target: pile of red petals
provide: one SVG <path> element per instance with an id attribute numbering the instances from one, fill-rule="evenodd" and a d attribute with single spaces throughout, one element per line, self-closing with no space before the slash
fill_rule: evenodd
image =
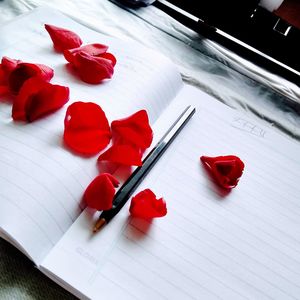
<path id="1" fill-rule="evenodd" d="M 134 217 L 136 217 L 146 219 L 147 219 L 166 216 L 167 212 L 166 203 L 163 198 L 157 199 L 155 194 L 149 189 L 145 189 L 132 198 L 129 210 L 130 214 Z"/>
<path id="2" fill-rule="evenodd" d="M 128 117 L 118 120 L 113 121 L 111 125 L 113 140 L 113 145 L 106 151 L 99 156 L 98 162 L 103 161 L 108 161 L 113 162 L 124 165 L 133 166 L 142 166 L 142 156 L 144 151 L 151 145 L 153 138 L 153 132 L 149 123 L 147 112 L 145 110 L 141 110 Z"/>
<path id="3" fill-rule="evenodd" d="M 84 192 L 83 199 L 87 205 L 91 208 L 98 210 L 108 210 L 112 208 L 112 204 L 115 193 L 115 188 L 117 188 L 119 184 L 118 180 L 110 174 L 104 173 L 99 175 L 92 181 Z"/>
<path id="4" fill-rule="evenodd" d="M 61 52 L 68 49 L 76 48 L 81 46 L 82 42 L 81 38 L 75 33 L 67 29 L 48 24 L 45 24 L 45 28 L 49 34 L 51 39 L 52 39 L 53 45 L 56 51 Z"/>
<path id="5" fill-rule="evenodd" d="M 89 102 L 82 102 L 75 102 L 68 107 L 64 122 L 64 141 L 67 146 L 75 152 L 84 155 L 94 155 L 98 153 L 109 144 L 111 137 L 111 133 L 109 124 L 105 114 L 101 107 L 95 103 Z"/>
<path id="6" fill-rule="evenodd" d="M 64 55 L 66 59 L 72 66 L 75 69 L 82 81 L 93 84 L 97 84 L 104 80 L 112 77 L 114 72 L 114 67 L 116 63 L 116 59 L 113 54 L 107 52 L 108 47 L 106 45 L 98 44 L 90 44 L 77 48 L 64 51 Z"/>
<path id="7" fill-rule="evenodd" d="M 12 110 L 12 116 L 14 120 L 21 121 L 31 122 L 57 110 L 69 101 L 69 88 L 63 86 L 50 84 L 50 82 L 55 72 L 49 67 L 45 65 L 24 62 L 6 57 L 3 57 L 0 66 L 0 94 L 10 94 L 14 96 Z"/>
<path id="8" fill-rule="evenodd" d="M 54 72 L 51 68 L 45 65 L 41 64 L 36 64 L 23 62 L 19 60 L 12 59 L 4 56 L 1 61 L 0 68 L 0 90 L 9 92 L 14 95 L 18 94 L 24 82 L 30 78 L 35 77 L 48 82 L 53 78 Z"/>
<path id="9" fill-rule="evenodd" d="M 142 155 L 145 149 L 151 145 L 153 137 L 153 133 L 149 123 L 147 112 L 145 110 L 141 110 L 128 117 L 113 121 L 111 125 L 113 140 L 112 146 L 110 147 L 98 157 L 98 162 L 107 161 L 128 166 L 142 166 Z M 92 154 L 100 150 L 97 145 L 104 141 L 103 145 L 109 143 L 110 133 L 108 123 L 103 111 L 97 104 L 91 103 L 77 102 L 69 106 L 65 120 L 65 128 L 64 139 L 67 145 L 74 150 L 83 154 Z M 99 210 L 103 210 L 112 205 L 108 200 L 113 201 L 115 182 L 118 181 L 111 176 L 107 178 L 109 174 L 105 173 L 106 179 L 103 179 L 100 174 L 87 188 L 84 194 L 84 200 L 88 206 Z M 133 203 L 138 203 L 133 211 L 142 216 L 143 209 L 145 217 L 150 218 L 167 214 L 163 204 L 163 199 L 157 200 L 153 193 L 148 191 L 143 193 L 143 197 L 137 196 Z M 99 136 L 99 140 L 96 136 L 98 130 Z M 108 179 L 113 184 L 108 184 Z M 145 213 L 151 207 L 148 214 Z M 105 195 L 100 197 L 94 195 Z"/>
<path id="10" fill-rule="evenodd" d="M 215 157 L 201 156 L 200 158 L 202 162 L 207 168 L 216 181 L 222 188 L 229 189 L 236 187 L 240 178 L 242 175 L 244 168 L 244 164 L 240 158 L 236 156 L 232 155 L 225 156 L 219 156 Z"/>
<path id="11" fill-rule="evenodd" d="M 109 79 L 113 76 L 116 59 L 114 55 L 108 52 L 108 46 L 98 43 L 81 46 L 82 42 L 81 38 L 75 33 L 67 29 L 47 24 L 45 26 L 53 42 L 54 48 L 59 52 L 63 52 L 65 58 L 75 70 L 81 79 L 83 81 L 92 84 L 97 84 L 101 82 L 105 79 Z"/>
<path id="12" fill-rule="evenodd" d="M 113 145 L 98 157 L 98 162 L 107 161 L 130 166 L 142 166 L 142 154 L 152 143 L 153 135 L 146 110 L 141 110 L 126 118 L 113 121 L 110 128 L 106 115 L 99 105 L 89 102 L 75 102 L 68 107 L 64 122 L 64 142 L 71 150 L 84 155 L 94 155 L 105 148 L 113 137 Z M 63 52 L 65 58 L 84 82 L 96 84 L 113 76 L 116 59 L 113 54 L 107 52 L 108 46 L 98 43 L 81 46 L 83 41 L 77 34 L 69 30 L 52 25 L 46 24 L 45 27 L 52 39 L 54 48 L 59 52 Z M 108 210 L 112 208 L 112 204 L 115 193 L 115 189 L 119 184 L 118 180 L 107 172 L 96 177 L 89 185 L 84 192 L 83 199 L 88 206 L 97 210 Z M 163 199 L 156 199 L 155 193 L 148 189 L 141 192 L 131 199 L 130 213 L 134 216 L 145 218 L 161 217 L 167 214 L 166 205 Z M 22 91 L 17 108 L 21 110 L 24 105 L 25 92 Z M 16 118 L 28 118 L 28 116 L 21 113 L 16 108 L 15 113 Z M 44 94 L 37 88 L 33 91 L 39 94 Z M 0 85 L 2 76 L 0 71 Z M 35 118 L 35 114 L 29 118 Z"/>

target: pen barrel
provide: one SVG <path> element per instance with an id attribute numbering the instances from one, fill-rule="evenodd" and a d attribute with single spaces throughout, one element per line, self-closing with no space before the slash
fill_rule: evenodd
<path id="1" fill-rule="evenodd" d="M 195 108 L 188 106 L 184 111 L 176 120 L 173 124 L 160 140 L 157 144 L 149 153 L 145 158 L 143 162 L 142 166 L 138 167 L 125 182 L 121 188 L 119 189 L 114 198 L 112 209 L 101 212 L 99 219 L 103 219 L 108 223 L 121 209 L 125 205 L 129 198 L 140 183 L 152 168 L 156 162 L 162 155 L 178 134 L 185 125 L 188 122 L 195 112 Z"/>
<path id="2" fill-rule="evenodd" d="M 142 166 L 137 168 L 131 175 L 124 184 L 118 191 L 115 196 L 113 203 L 112 209 L 105 211 L 101 212 L 100 218 L 104 218 L 107 223 L 119 212 L 126 203 L 134 191 L 155 164 L 156 162 L 165 151 L 167 148 L 167 143 L 163 142 L 160 142 L 146 157 Z"/>

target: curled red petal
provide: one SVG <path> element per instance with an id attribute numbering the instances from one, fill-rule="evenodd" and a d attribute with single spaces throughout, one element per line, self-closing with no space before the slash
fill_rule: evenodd
<path id="1" fill-rule="evenodd" d="M 34 77 L 38 77 L 43 80 L 46 81 L 50 81 L 54 74 L 54 72 L 51 68 L 47 66 L 42 64 L 24 63 L 19 63 L 15 69 L 11 72 L 8 78 L 8 82 L 10 90 L 13 94 L 18 94 L 18 93 L 22 86 L 24 82 L 30 78 Z"/>
<path id="2" fill-rule="evenodd" d="M 242 175 L 244 168 L 244 164 L 240 158 L 236 156 L 232 155 L 228 155 L 226 156 L 219 156 L 215 157 L 201 156 L 200 158 L 202 162 L 208 169 L 219 185 L 224 188 L 229 189 L 233 188 L 237 185 L 239 180 Z"/>
<path id="3" fill-rule="evenodd" d="M 7 79 L 10 74 L 17 66 L 17 65 L 22 62 L 20 60 L 12 59 L 6 56 L 3 56 L 1 62 L 1 68 L 3 72 L 3 77 L 5 76 Z"/>
<path id="4" fill-rule="evenodd" d="M 115 189 L 119 184 L 118 180 L 110 174 L 104 173 L 95 178 L 89 185 L 84 192 L 83 199 L 88 206 L 95 209 L 100 210 L 108 210 L 112 208 L 112 204 L 115 193 Z"/>
<path id="5" fill-rule="evenodd" d="M 132 198 L 129 210 L 131 215 L 134 217 L 144 218 L 146 219 L 165 216 L 167 213 L 166 203 L 163 198 L 157 199 L 155 194 L 149 189 L 145 189 Z"/>
<path id="6" fill-rule="evenodd" d="M 7 86 L 3 85 L 0 85 L 0 96 L 3 95 L 4 95 L 8 94 L 9 90 Z"/>
<path id="7" fill-rule="evenodd" d="M 111 53 L 105 52 L 107 53 L 105 53 L 102 55 L 100 56 L 105 59 L 110 60 L 114 67 L 116 64 L 117 60 L 115 56 Z"/>
<path id="8" fill-rule="evenodd" d="M 12 116 L 14 120 L 19 120 L 31 122 L 55 111 L 62 107 L 69 99 L 69 88 L 64 86 L 56 85 L 46 82 L 37 77 L 34 77 L 27 80 L 23 85 L 21 89 L 19 94 L 13 103 L 12 112 Z"/>
<path id="9" fill-rule="evenodd" d="M 108 161 L 113 162 L 119 164 L 130 166 L 141 166 L 142 164 L 142 159 L 141 161 L 142 156 L 141 151 L 138 149 L 129 145 L 122 145 L 116 144 L 114 145 L 113 145 L 98 157 L 98 161 Z"/>
<path id="10" fill-rule="evenodd" d="M 153 132 L 149 123 L 147 112 L 145 110 L 141 110 L 128 117 L 118 120 L 113 121 L 111 125 L 112 131 L 114 137 L 119 143 L 130 144 L 140 148 L 144 150 L 150 146 L 152 142 L 153 136 Z"/>
<path id="11" fill-rule="evenodd" d="M 67 146 L 72 150 L 80 154 L 89 156 L 94 155 L 98 153 L 107 146 L 109 142 L 111 137 L 110 132 L 105 131 L 101 130 L 92 129 L 88 130 L 64 130 L 64 141 Z"/>
<path id="12" fill-rule="evenodd" d="M 53 43 L 54 48 L 59 52 L 61 52 L 67 49 L 77 48 L 77 47 L 81 46 L 82 42 L 81 38 L 75 33 L 74 32 L 67 29 L 48 24 L 45 24 L 45 28 L 49 34 L 51 39 Z"/>
<path id="13" fill-rule="evenodd" d="M 85 129 L 89 129 L 93 128 L 95 129 L 110 130 L 109 124 L 105 113 L 99 105 L 95 103 L 91 102 L 87 102 L 77 101 L 70 105 L 66 113 L 65 124 L 64 124 L 66 129 L 78 130 Z"/>
<path id="14" fill-rule="evenodd" d="M 76 70 L 80 77 L 83 81 L 88 83 L 95 84 L 99 83 L 105 79 L 108 79 L 112 77 L 114 72 L 114 65 L 111 60 L 106 59 L 101 57 L 95 57 L 88 54 L 84 52 L 78 52 L 75 57 L 75 63 L 74 63 Z"/>
<path id="15" fill-rule="evenodd" d="M 7 80 L 5 72 L 3 69 L 1 63 L 0 65 L 0 95 L 6 94 L 8 91 Z"/>
<path id="16" fill-rule="evenodd" d="M 73 64 L 75 64 L 75 56 L 80 52 L 84 52 L 92 56 L 100 56 L 104 54 L 105 54 L 109 47 L 103 44 L 95 43 L 94 44 L 90 44 L 75 48 L 67 50 L 64 51 L 64 56 L 67 61 Z"/>
<path id="17" fill-rule="evenodd" d="M 67 110 L 64 122 L 65 127 L 64 132 L 64 141 L 69 148 L 78 153 L 86 155 L 93 155 L 98 153 L 107 146 L 111 138 L 111 134 L 109 124 L 105 114 L 101 107 L 95 103 L 89 102 L 82 102 L 78 101 L 70 105 Z"/>

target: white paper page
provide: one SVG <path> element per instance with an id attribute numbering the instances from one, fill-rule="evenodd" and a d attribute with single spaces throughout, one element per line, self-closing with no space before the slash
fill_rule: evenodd
<path id="1" fill-rule="evenodd" d="M 104 110 L 110 122 L 118 118 L 123 118 L 140 109 L 147 109 L 151 122 L 156 120 L 158 116 L 169 103 L 181 86 L 181 77 L 169 61 L 156 53 L 133 44 L 129 44 L 106 37 L 88 29 L 57 12 L 42 7 L 29 14 L 18 18 L 0 29 L 0 55 L 29 62 L 46 64 L 54 69 L 55 75 L 51 82 L 70 87 L 70 101 L 63 109 L 41 120 L 28 124 L 13 122 L 11 116 L 11 103 L 4 98 L 0 102 L 0 227 L 17 241 L 37 264 L 43 258 L 74 221 L 82 209 L 81 198 L 86 187 L 98 173 L 96 162 L 98 156 L 88 159 L 74 155 L 64 148 L 62 138 L 64 117 L 67 106 L 74 101 L 90 101 L 98 103 Z M 110 45 L 109 49 L 118 58 L 113 79 L 96 85 L 86 84 L 67 71 L 65 58 L 53 50 L 52 42 L 44 27 L 45 22 L 72 30 L 80 35 L 85 44 L 98 42 Z"/>
<path id="2" fill-rule="evenodd" d="M 97 216 L 87 209 L 80 216 L 42 264 L 43 270 L 46 274 L 50 272 L 67 283 L 71 292 L 78 291 L 92 299 L 278 299 L 300 299 L 300 206 L 299 202 L 300 146 L 258 123 L 232 110 L 203 93 L 186 87 L 175 101 L 179 103 L 196 102 L 198 107 L 195 115 L 150 173 L 139 189 L 150 188 L 160 197 L 164 197 L 167 203 L 168 215 L 150 222 L 130 218 L 128 211 L 129 202 L 110 223 L 94 236 L 90 233 Z M 199 161 L 201 155 L 215 156 L 238 155 L 245 162 L 245 170 L 237 187 L 228 193 L 217 187 Z M 169 117 L 164 116 L 163 123 L 178 109 L 174 106 Z"/>

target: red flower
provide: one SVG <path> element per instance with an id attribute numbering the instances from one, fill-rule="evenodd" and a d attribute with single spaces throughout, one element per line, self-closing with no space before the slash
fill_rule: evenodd
<path id="1" fill-rule="evenodd" d="M 70 49 L 75 48 L 81 46 L 82 42 L 81 38 L 75 33 L 67 29 L 66 29 L 59 27 L 53 25 L 45 24 L 45 28 L 49 34 L 52 40 L 54 48 L 59 52 L 61 52 L 67 49 Z"/>
<path id="2" fill-rule="evenodd" d="M 110 53 L 106 52 L 108 48 L 106 45 L 98 44 L 91 44 L 78 48 L 64 51 L 64 55 L 67 61 L 69 61 L 84 82 L 95 84 L 100 83 L 102 80 L 107 79 L 112 77 L 114 72 L 114 67 L 116 63 L 116 58 Z"/>
<path id="3" fill-rule="evenodd" d="M 99 105 L 91 102 L 75 102 L 68 107 L 66 114 L 64 123 L 65 127 L 64 132 L 64 140 L 67 146 L 71 148 L 74 151 L 86 155 L 95 155 L 107 146 L 111 138 L 111 134 L 109 124 L 105 114 Z"/>
<path id="4" fill-rule="evenodd" d="M 141 162 L 142 155 L 140 151 L 136 148 L 129 145 L 120 145 L 116 144 L 111 147 L 106 151 L 98 157 L 98 161 L 108 161 L 124 165 L 131 166 L 141 166 L 142 164 L 142 160 Z"/>
<path id="5" fill-rule="evenodd" d="M 26 80 L 33 77 L 38 77 L 45 81 L 50 81 L 54 74 L 53 70 L 49 67 L 45 65 L 41 64 L 26 63 L 18 60 L 11 59 L 7 57 L 3 57 L 1 62 L 0 69 L 0 86 L 2 86 L 2 90 L 5 86 L 12 94 L 17 94 Z"/>
<path id="6" fill-rule="evenodd" d="M 200 158 L 203 163 L 208 169 L 219 185 L 224 188 L 229 189 L 234 188 L 238 183 L 239 179 L 242 175 L 244 168 L 244 163 L 237 156 L 231 155 L 226 156 L 219 156 L 215 157 L 201 156 Z"/>
<path id="7" fill-rule="evenodd" d="M 12 116 L 14 120 L 28 121 L 29 122 L 33 121 L 57 110 L 67 103 L 69 99 L 69 88 L 67 87 L 57 85 L 53 85 L 37 77 L 34 77 L 27 80 L 23 85 L 18 95 L 13 103 L 12 112 Z"/>
<path id="8" fill-rule="evenodd" d="M 85 191 L 83 197 L 83 199 L 88 206 L 95 209 L 100 210 L 108 210 L 112 208 L 112 204 L 115 193 L 115 189 L 119 184 L 118 180 L 111 175 L 107 173 L 103 173 L 95 178 L 89 185 Z"/>
<path id="9" fill-rule="evenodd" d="M 134 217 L 145 218 L 145 219 L 166 216 L 167 212 L 166 204 L 163 198 L 157 199 L 156 200 L 156 195 L 149 189 L 144 189 L 146 190 L 142 191 L 132 198 L 129 210 L 131 215 Z"/>
<path id="10" fill-rule="evenodd" d="M 127 144 L 132 145 L 143 150 L 147 149 L 151 145 L 153 137 L 153 133 L 151 128 L 149 124 L 149 121 L 147 113 L 144 109 L 137 112 L 126 118 L 120 119 L 121 120 L 116 120 L 111 123 L 112 132 L 113 136 L 117 143 L 122 144 Z"/>

